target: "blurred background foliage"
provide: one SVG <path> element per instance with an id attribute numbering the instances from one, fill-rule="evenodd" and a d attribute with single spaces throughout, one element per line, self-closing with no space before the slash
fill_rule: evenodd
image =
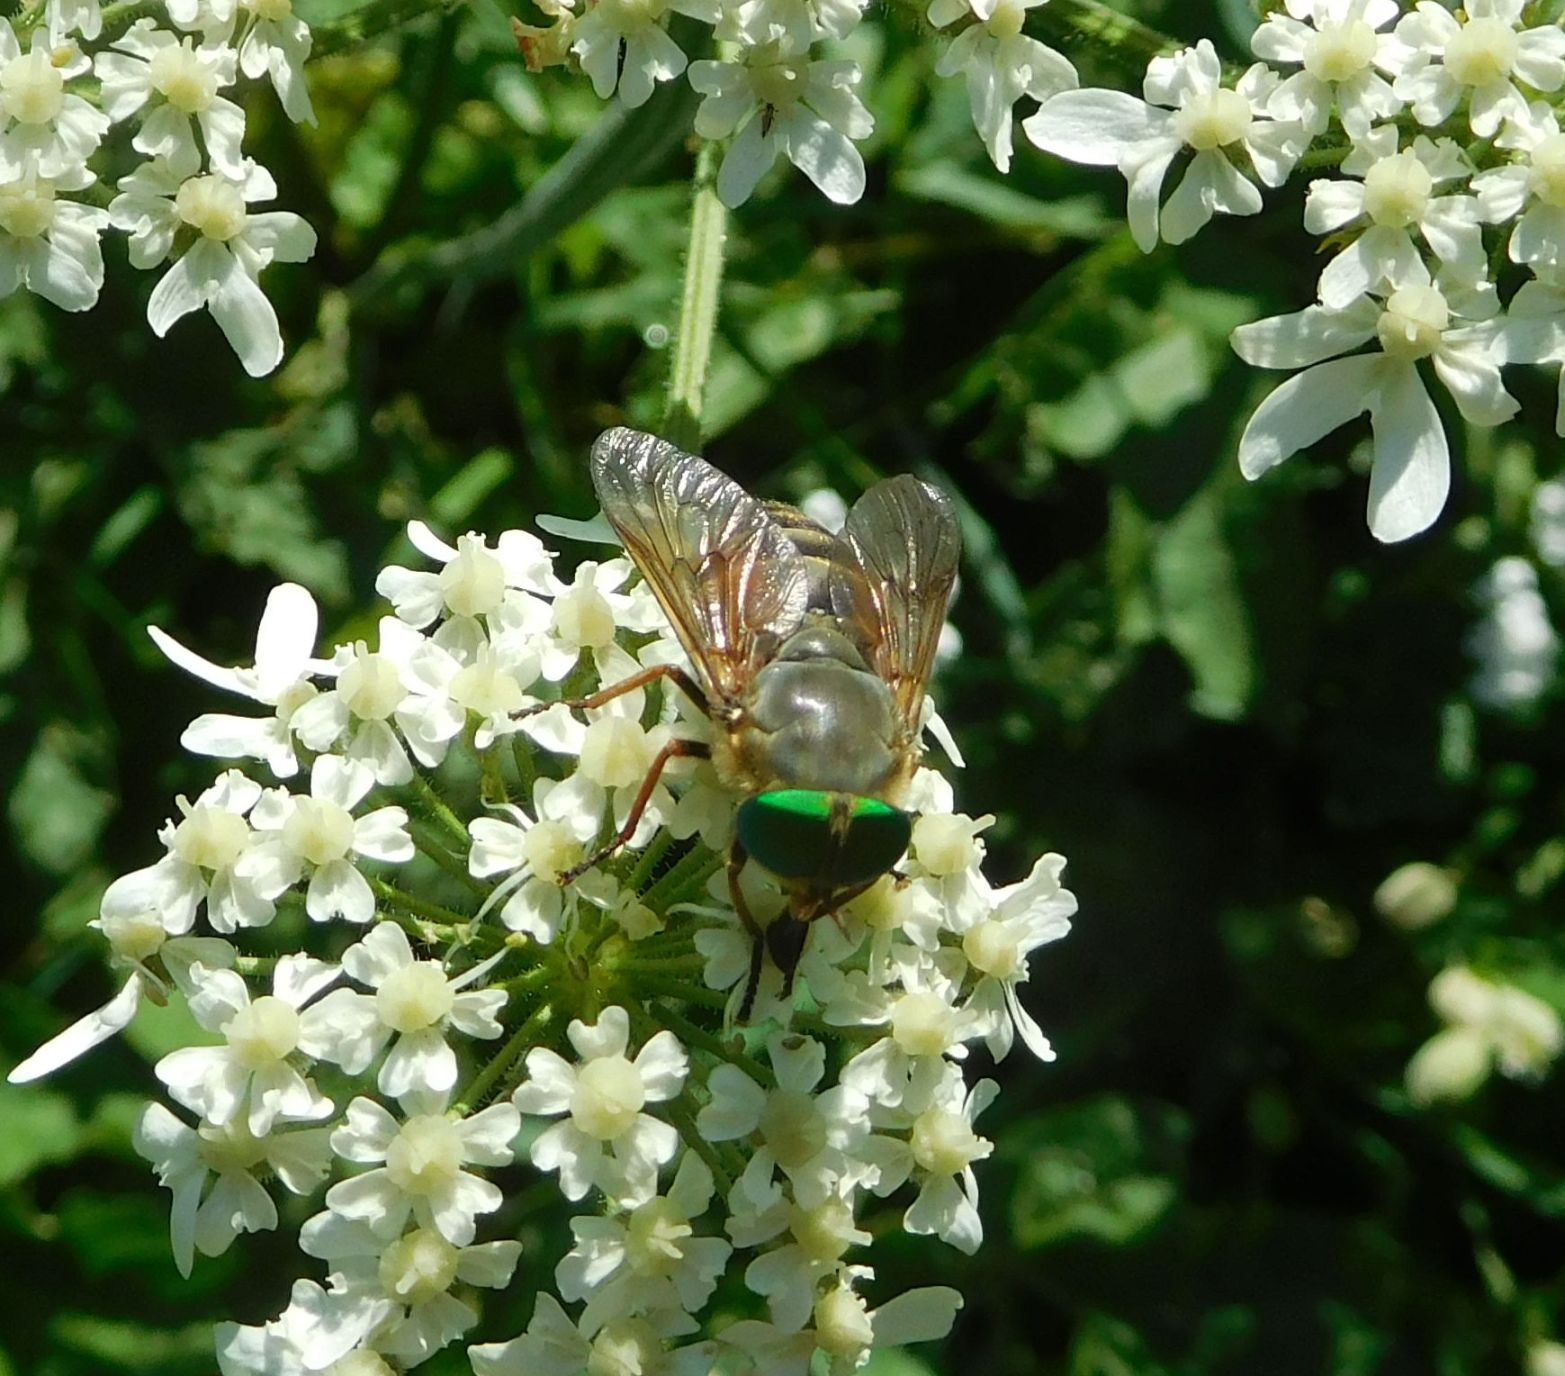
<path id="1" fill-rule="evenodd" d="M 1141 257 L 1121 229 L 1121 180 L 1020 152 L 1010 178 L 995 176 L 971 130 L 962 87 L 934 79 L 929 39 L 900 12 L 858 32 L 874 112 L 870 194 L 846 211 L 780 173 L 734 218 L 710 397 L 708 455 L 758 493 L 795 498 L 824 485 L 852 496 L 880 474 L 909 469 L 947 486 L 961 504 L 968 554 L 955 620 L 965 642 L 938 689 L 970 764 L 957 781 L 962 807 L 995 814 L 989 870 L 1008 882 L 1039 849 L 1062 850 L 1082 909 L 1074 934 L 1038 956 L 1029 1001 L 1061 1053 L 1052 1067 L 1007 1061 L 983 1188 L 990 1240 L 972 1260 L 902 1237 L 875 1257 L 888 1288 L 937 1277 L 962 1287 L 969 1304 L 947 1349 L 878 1358 L 880 1370 L 1167 1376 L 1515 1372 L 1565 1321 L 1565 1100 L 1556 1084 L 1493 1079 L 1454 1105 L 1418 1107 L 1404 1086 L 1408 1060 L 1440 1027 L 1425 994 L 1440 969 L 1461 963 L 1565 1010 L 1558 881 L 1565 870 L 1565 740 L 1549 655 L 1534 690 L 1506 703 L 1474 688 L 1475 583 L 1503 555 L 1534 561 L 1544 606 L 1565 600 L 1565 576 L 1533 547 L 1534 488 L 1561 466 L 1546 379 L 1515 378 L 1535 423 L 1454 438 L 1461 464 L 1450 509 L 1429 537 L 1382 549 L 1363 527 L 1364 467 L 1352 427 L 1252 487 L 1232 461 L 1237 430 L 1266 386 L 1225 345 L 1236 322 L 1304 304 L 1313 275 L 1294 189 L 1260 220 L 1220 222 L 1184 251 Z M 606 424 L 657 425 L 688 202 L 687 92 L 668 90 L 631 116 L 602 108 L 580 78 L 524 71 L 500 7 L 480 1 L 314 63 L 318 128 L 296 131 L 258 100 L 259 154 L 323 240 L 313 264 L 272 270 L 291 359 L 273 380 L 247 381 L 205 317 L 156 342 L 143 323 L 145 284 L 113 271 L 97 312 L 68 318 L 19 295 L 0 304 L 0 728 L 6 952 L 0 984 L 0 1055 L 12 1061 L 111 988 L 89 920 L 106 880 L 154 858 L 156 824 L 211 774 L 176 747 L 186 721 L 223 703 L 159 659 L 144 629 L 156 622 L 217 660 L 247 660 L 265 591 L 285 578 L 314 590 L 333 639 L 373 630 L 372 578 L 414 516 L 451 535 L 591 510 L 583 454 Z M 44 1087 L 0 1088 L 0 1373 L 210 1372 L 212 1317 L 259 1321 L 280 1309 L 295 1265 L 276 1236 L 249 1239 L 181 1283 L 167 1255 L 167 1204 L 128 1142 L 171 1016 L 148 1009 L 130 1034 Z M 522 1176 L 506 1218 L 527 1244 L 518 1285 L 488 1306 L 482 1337 L 516 1333 L 567 1240 L 557 1201 Z M 1237 59 L 1253 16 L 1240 0 L 1146 2 L 1134 12 L 1180 37 L 1216 36 Z M 1387 874 L 1412 861 L 1415 897 L 1371 899 Z M 1081 46 L 1082 79 L 1124 81 Z M 463 1370 L 458 1349 L 424 1370 Z"/>

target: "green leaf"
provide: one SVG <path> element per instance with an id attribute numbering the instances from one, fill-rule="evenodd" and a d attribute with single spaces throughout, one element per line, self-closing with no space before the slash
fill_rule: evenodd
<path id="1" fill-rule="evenodd" d="M 63 1094 L 36 1086 L 0 1084 L 0 1121 L 6 1128 L 0 1135 L 0 1188 L 17 1185 L 44 1164 L 67 1160 L 76 1154 L 82 1135 L 82 1128 L 69 1101 Z"/>
<path id="2" fill-rule="evenodd" d="M 1195 681 L 1190 706 L 1203 715 L 1221 720 L 1241 719 L 1255 692 L 1257 672 L 1246 604 L 1240 586 L 1238 568 L 1223 527 L 1222 489 L 1228 485 L 1220 482 L 1198 493 L 1163 529 L 1155 544 L 1152 567 L 1163 632 L 1185 661 Z"/>
<path id="3" fill-rule="evenodd" d="M 87 738 L 70 726 L 54 722 L 39 736 L 7 801 L 8 819 L 21 850 L 40 868 L 57 875 L 65 875 L 87 862 L 115 805 L 114 795 L 90 782 L 83 769 L 93 751 Z"/>
<path id="4" fill-rule="evenodd" d="M 1186 1130 L 1172 1111 L 1137 1107 L 1117 1096 L 1104 1096 L 1035 1116 L 1003 1146 L 1006 1155 L 1020 1158 L 1019 1176 L 1011 1204 L 1011 1231 L 1017 1246 L 1032 1251 L 1088 1238 L 1114 1246 L 1127 1245 L 1157 1226 L 1177 1200 L 1180 1187 L 1165 1167 L 1172 1166 Z"/>

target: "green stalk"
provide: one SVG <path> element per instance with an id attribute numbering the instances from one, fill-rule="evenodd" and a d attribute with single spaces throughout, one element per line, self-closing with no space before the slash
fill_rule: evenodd
<path id="1" fill-rule="evenodd" d="M 699 451 L 702 435 L 703 396 L 719 306 L 727 227 L 727 210 L 717 195 L 715 185 L 722 148 L 711 140 L 703 142 L 697 160 L 678 326 L 673 346 L 663 429 L 664 438 L 684 449 Z"/>
<path id="2" fill-rule="evenodd" d="M 532 1045 L 537 1044 L 536 1035 L 552 1019 L 554 1011 L 552 1003 L 544 1002 L 529 1015 L 487 1064 L 476 1075 L 452 1110 L 458 1117 L 464 1117 L 481 1103 L 496 1083 Z"/>

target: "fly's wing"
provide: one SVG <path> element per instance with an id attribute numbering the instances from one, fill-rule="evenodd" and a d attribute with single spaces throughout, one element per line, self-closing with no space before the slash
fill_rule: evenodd
<path id="1" fill-rule="evenodd" d="M 945 492 L 905 474 L 876 484 L 860 498 L 848 515 L 841 537 L 858 565 L 834 570 L 832 589 L 833 610 L 856 628 L 860 637 L 872 650 L 874 669 L 891 685 L 907 738 L 917 737 L 924 694 L 960 560 L 961 544 L 954 506 Z"/>
<path id="2" fill-rule="evenodd" d="M 709 464 L 650 434 L 619 427 L 603 433 L 592 447 L 591 475 L 602 508 L 651 588 L 708 689 L 725 698 L 737 697 L 783 638 L 799 627 L 806 607 L 807 577 L 804 561 L 785 532 L 772 521 L 762 504 Z"/>

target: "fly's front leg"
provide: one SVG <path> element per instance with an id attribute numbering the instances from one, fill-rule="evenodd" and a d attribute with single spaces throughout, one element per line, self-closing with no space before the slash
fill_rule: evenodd
<path id="1" fill-rule="evenodd" d="M 675 665 L 656 665 L 637 672 L 586 697 L 539 704 L 522 711 L 521 716 L 534 715 L 556 705 L 588 710 L 601 707 L 619 697 L 644 687 L 660 678 L 667 678 L 676 684 L 704 715 L 711 716 L 710 702 L 705 692 L 687 672 Z"/>
<path id="2" fill-rule="evenodd" d="M 744 994 L 738 1014 L 739 1021 L 748 1021 L 757 995 L 762 971 L 765 948 L 764 933 L 751 912 L 740 885 L 740 875 L 749 855 L 736 837 L 731 843 L 727 861 L 727 878 L 730 897 L 735 910 L 752 941 L 751 961 Z"/>
<path id="3" fill-rule="evenodd" d="M 670 760 L 679 757 L 702 759 L 710 759 L 710 746 L 703 742 L 675 738 L 664 745 L 655 758 L 645 777 L 621 829 L 608 843 L 560 875 L 558 882 L 563 886 L 569 884 L 630 841 L 640 822 L 664 769 Z"/>

